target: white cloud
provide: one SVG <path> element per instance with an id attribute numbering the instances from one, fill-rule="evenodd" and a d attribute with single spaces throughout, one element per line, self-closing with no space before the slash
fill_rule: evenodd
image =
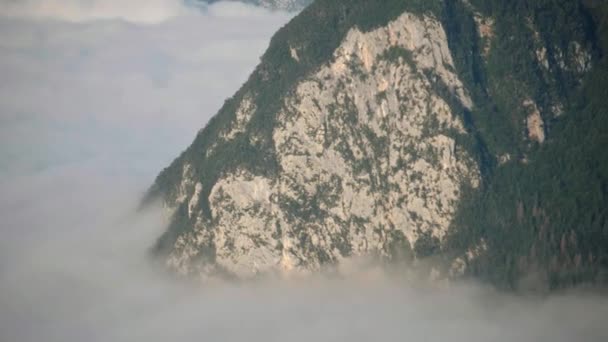
<path id="1" fill-rule="evenodd" d="M 247 0 L 232 0 L 228 1 L 215 3 L 211 6 L 205 7 L 211 15 L 221 17 L 234 17 L 247 18 L 264 16 L 268 14 L 268 9 L 263 7 L 255 6 L 241 2 Z"/>
<path id="2" fill-rule="evenodd" d="M 49 19 L 82 22 L 94 20 L 120 19 L 131 22 L 140 23 L 157 23 L 177 16 L 187 11 L 184 3 L 178 0 L 8 0 L 4 0 L 0 5 L 0 14 L 5 16 Z"/>
<path id="3" fill-rule="evenodd" d="M 20 19 L 39 19 L 80 23 L 96 21 L 119 20 L 136 24 L 156 24 L 192 13 L 193 9 L 205 11 L 212 17 L 234 17 L 247 18 L 268 16 L 268 10 L 264 8 L 245 4 L 238 1 L 219 2 L 209 6 L 197 0 L 55 0 L 1 0 L 0 5 L 0 17 L 4 17 Z"/>

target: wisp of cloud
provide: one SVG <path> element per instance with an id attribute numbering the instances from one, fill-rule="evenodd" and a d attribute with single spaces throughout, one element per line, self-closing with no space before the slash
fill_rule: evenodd
<path id="1" fill-rule="evenodd" d="M 596 295 L 566 294 L 543 298 L 525 298 L 505 295 L 477 285 L 457 285 L 444 289 L 411 287 L 384 278 L 306 279 L 204 287 L 175 279 L 153 267 L 146 254 L 165 226 L 161 210 L 134 213 L 140 197 L 157 173 L 184 149 L 222 103 L 244 82 L 257 63 L 273 32 L 288 21 L 292 14 L 268 11 L 236 3 L 220 3 L 204 8 L 192 8 L 177 0 L 129 1 L 31 0 L 0 3 L 0 182 L 0 342 L 63 341 L 309 341 L 607 341 L 608 330 L 603 322 L 608 315 L 608 299 Z"/>
<path id="2" fill-rule="evenodd" d="M 63 20 L 75 22 L 83 22 L 102 19 L 120 19 L 136 23 L 143 23 L 154 24 L 186 13 L 187 9 L 184 3 L 174 0 L 131 0 L 127 1 L 121 0 L 90 1 L 78 0 L 22 0 L 18 1 L 5 1 L 0 4 L 0 12 L 5 16 Z"/>

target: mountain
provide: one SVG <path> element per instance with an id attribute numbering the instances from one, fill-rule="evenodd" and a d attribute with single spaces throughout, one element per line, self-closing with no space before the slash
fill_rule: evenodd
<path id="1" fill-rule="evenodd" d="M 270 9 L 274 10 L 297 11 L 302 9 L 310 4 L 314 0 L 203 0 L 204 2 L 211 3 L 222 1 L 238 1 L 264 7 Z"/>
<path id="2" fill-rule="evenodd" d="M 606 283 L 608 260 L 608 139 L 608 62 L 604 52 L 608 46 L 607 5 L 604 1 L 542 0 L 317 0 L 276 33 L 260 63 L 248 80 L 197 135 L 191 146 L 160 174 L 146 196 L 146 202 L 160 198 L 172 214 L 171 224 L 155 246 L 155 253 L 180 274 L 248 278 L 264 273 L 309 273 L 340 266 L 353 257 L 368 256 L 402 267 L 413 267 L 431 259 L 434 277 L 475 277 L 510 290 L 535 283 L 553 289 L 584 283 Z"/>

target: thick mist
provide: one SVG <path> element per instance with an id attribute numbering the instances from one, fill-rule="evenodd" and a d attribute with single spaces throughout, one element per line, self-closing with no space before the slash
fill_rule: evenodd
<path id="1" fill-rule="evenodd" d="M 137 203 L 158 172 L 180 153 L 221 104 L 244 82 L 257 63 L 272 34 L 293 15 L 232 3 L 194 9 L 177 0 L 133 1 L 26 0 L 0 2 L 0 226 L 0 342 L 160 341 L 529 341 L 608 341 L 608 298 L 574 292 L 545 298 L 509 296 L 478 285 L 464 284 L 439 289 L 407 286 L 383 276 L 354 276 L 344 279 L 304 279 L 288 281 L 262 281 L 251 284 L 201 286 L 176 280 L 156 269 L 147 258 L 147 252 L 164 228 L 161 210 L 135 214 Z"/>

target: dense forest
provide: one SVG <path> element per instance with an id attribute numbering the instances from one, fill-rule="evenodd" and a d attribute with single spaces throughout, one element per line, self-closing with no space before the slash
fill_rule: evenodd
<path id="1" fill-rule="evenodd" d="M 461 210 L 447 248 L 469 248 L 474 240 L 484 241 L 487 251 L 470 265 L 470 274 L 507 288 L 517 288 L 530 273 L 539 283 L 552 289 L 579 284 L 606 283 L 608 262 L 608 153 L 604 148 L 608 142 L 608 91 L 608 63 L 605 52 L 608 47 L 607 7 L 605 2 L 553 1 L 479 1 L 476 5 L 495 18 L 497 37 L 483 74 L 487 78 L 469 77 L 478 93 L 477 102 L 482 103 L 484 88 L 492 91 L 494 100 L 472 116 L 489 151 L 499 154 L 507 151 L 516 155 L 521 162 L 489 165 L 482 190 L 471 193 Z M 517 25 L 517 19 L 530 17 L 547 46 L 565 50 L 571 40 L 586 42 L 593 47 L 594 69 L 581 80 L 565 72 L 556 72 L 554 78 L 549 78 L 529 54 L 534 48 L 534 36 L 529 34 L 525 25 Z M 512 124 L 522 120 L 512 109 L 517 107 L 508 100 L 521 94 L 532 94 L 538 102 L 559 98 L 565 108 L 562 116 L 546 118 L 547 141 L 541 145 L 529 143 L 517 138 L 520 133 Z M 461 66 L 476 65 L 465 58 L 459 58 Z"/>

